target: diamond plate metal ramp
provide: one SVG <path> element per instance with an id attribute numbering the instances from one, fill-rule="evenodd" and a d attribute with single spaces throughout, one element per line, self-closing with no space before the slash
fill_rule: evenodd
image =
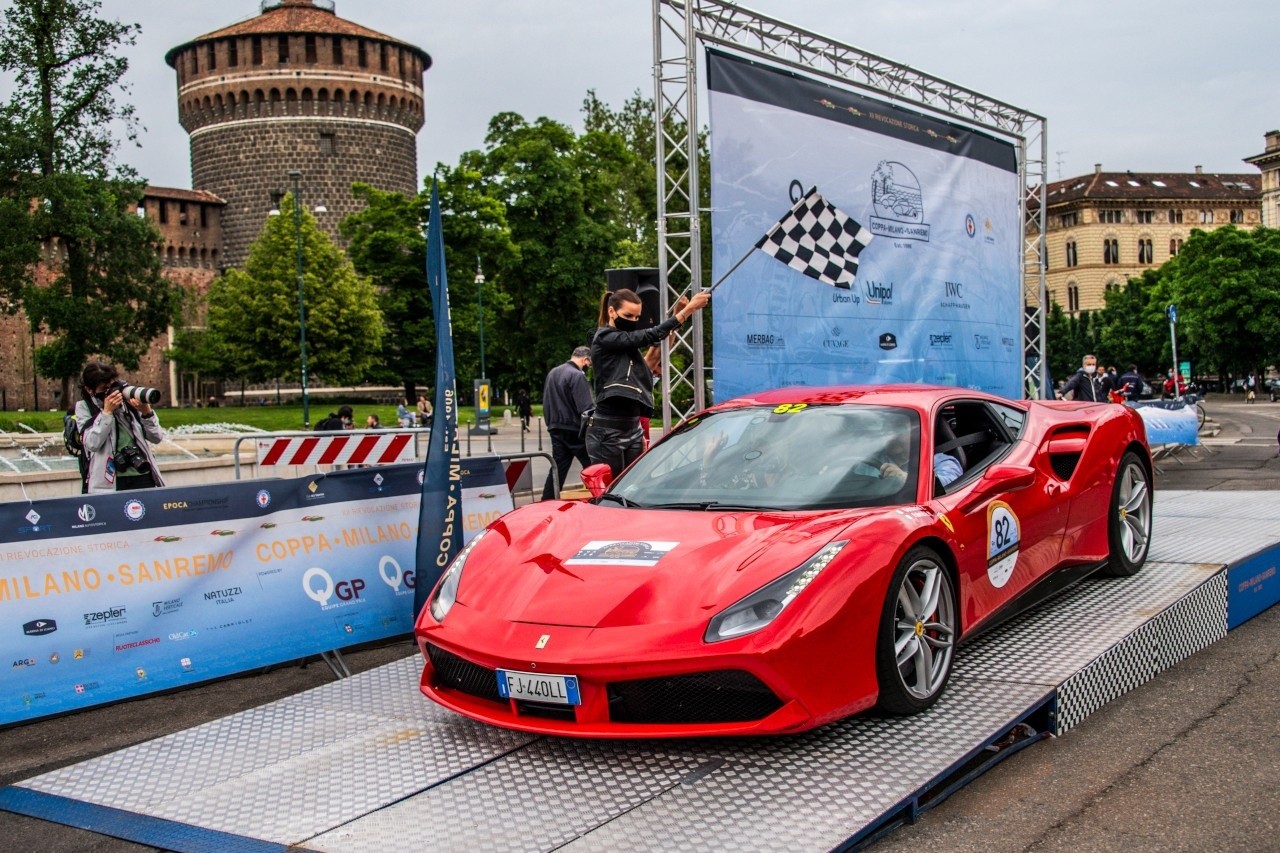
<path id="1" fill-rule="evenodd" d="M 930 712 L 907 719 L 854 718 L 799 736 L 763 739 L 615 742 L 538 738 L 476 724 L 430 704 L 416 689 L 420 663 L 415 656 L 278 702 L 27 780 L 7 791 L 104 814 L 97 831 L 142 840 L 147 821 L 235 838 L 328 851 L 447 849 L 488 850 L 731 848 L 738 850 L 808 850 L 847 846 L 914 814 L 951 785 L 959 769 L 978 766 L 991 744 L 1033 713 L 1039 730 L 1065 731 L 1101 705 L 1225 634 L 1226 563 L 1280 540 L 1280 523 L 1265 517 L 1249 494 L 1212 495 L 1214 517 L 1196 516 L 1199 493 L 1160 493 L 1151 561 L 1135 578 L 1089 580 L 961 649 L 949 691 Z M 1235 538 L 1222 541 L 1224 519 L 1249 519 Z M 15 806 L 0 795 L 0 807 L 35 814 L 35 807 Z M 35 816 L 60 820 L 52 807 Z"/>

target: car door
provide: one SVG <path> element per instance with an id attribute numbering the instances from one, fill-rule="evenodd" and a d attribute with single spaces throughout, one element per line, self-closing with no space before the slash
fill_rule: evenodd
<path id="1" fill-rule="evenodd" d="M 1032 464 L 1032 448 L 1018 440 L 1025 424 L 1026 411 L 1018 406 L 988 400 L 963 398 L 946 401 L 932 413 L 930 465 L 934 465 L 935 453 L 962 451 L 963 474 L 946 486 L 935 480 L 935 503 L 947 527 L 953 531 L 959 546 L 961 602 L 964 624 L 971 625 L 1009 603 L 1052 569 L 1058 562 L 1069 508 L 1058 497 L 1062 485 Z"/>

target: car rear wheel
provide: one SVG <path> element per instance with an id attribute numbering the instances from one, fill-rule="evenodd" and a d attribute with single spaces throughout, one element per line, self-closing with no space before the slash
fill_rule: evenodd
<path id="1" fill-rule="evenodd" d="M 957 630 L 957 612 L 955 588 L 950 575 L 938 554 L 928 547 L 917 546 L 907 553 L 893 575 L 883 610 L 877 646 L 878 711 L 900 715 L 919 713 L 932 705 L 942 694 L 951 673 Z"/>
<path id="2" fill-rule="evenodd" d="M 1113 487 L 1108 517 L 1109 557 L 1104 573 L 1113 576 L 1129 576 L 1135 574 L 1142 568 L 1148 552 L 1152 523 L 1152 492 L 1149 473 L 1138 455 L 1129 450 L 1122 458 Z"/>

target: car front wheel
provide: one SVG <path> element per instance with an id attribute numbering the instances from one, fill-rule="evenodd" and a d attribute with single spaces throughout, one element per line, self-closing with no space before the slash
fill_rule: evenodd
<path id="1" fill-rule="evenodd" d="M 928 547 L 918 546 L 909 551 L 897 567 L 890 584 L 882 615 L 877 646 L 878 710 L 884 713 L 902 715 L 918 713 L 928 708 L 941 696 L 951 673 L 957 630 L 956 592 L 951 576 L 937 553 Z"/>
<path id="2" fill-rule="evenodd" d="M 1152 525 L 1152 506 L 1153 496 L 1148 471 L 1136 453 L 1128 450 L 1121 460 L 1114 483 L 1108 518 L 1109 559 L 1104 573 L 1113 576 L 1128 576 L 1136 574 L 1143 566 L 1148 552 Z"/>

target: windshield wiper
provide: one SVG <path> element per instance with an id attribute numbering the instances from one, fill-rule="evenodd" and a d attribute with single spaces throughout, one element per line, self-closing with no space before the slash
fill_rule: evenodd
<path id="1" fill-rule="evenodd" d="M 630 500 L 619 494 L 605 492 L 593 500 L 597 505 L 607 499 L 615 501 L 624 507 L 631 508 L 640 508 L 641 505 Z"/>

